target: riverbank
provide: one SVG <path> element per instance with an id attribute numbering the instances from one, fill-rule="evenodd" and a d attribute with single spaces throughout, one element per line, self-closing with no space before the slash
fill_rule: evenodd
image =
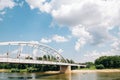
<path id="1" fill-rule="evenodd" d="M 120 69 L 101 69 L 99 70 L 72 70 L 72 73 L 86 73 L 99 72 L 120 72 Z M 47 74 L 51 73 L 52 74 L 59 73 L 59 71 L 47 71 L 42 73 L 49 73 Z M 0 72 L 11 72 L 11 70 L 7 69 L 0 69 Z"/>
<path id="2" fill-rule="evenodd" d="M 10 72 L 12 70 L 8 69 L 0 69 L 0 72 Z"/>
<path id="3" fill-rule="evenodd" d="M 72 70 L 71 74 L 72 73 L 89 73 L 102 72 L 106 73 L 113 72 L 120 72 L 120 69 L 103 69 L 99 70 Z M 56 74 L 61 72 L 58 71 L 47 71 L 43 73 L 52 74 Z"/>
<path id="4" fill-rule="evenodd" d="M 98 72 L 109 72 L 107 73 L 112 72 L 120 72 L 120 69 L 101 69 L 99 70 L 72 70 L 72 73 L 77 73 L 77 72 L 81 73 L 85 73 Z"/>

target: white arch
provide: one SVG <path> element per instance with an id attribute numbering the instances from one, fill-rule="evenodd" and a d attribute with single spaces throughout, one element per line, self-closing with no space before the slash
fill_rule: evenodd
<path id="1" fill-rule="evenodd" d="M 41 48 L 41 49 L 46 51 L 46 49 L 48 49 L 47 52 L 48 50 L 51 51 L 51 54 L 56 54 L 60 56 L 62 60 L 63 59 L 66 63 L 67 62 L 64 58 L 58 51 L 47 45 L 40 43 L 36 41 L 27 41 L 29 42 L 21 41 L 14 41 L 12 42 L 0 42 L 0 46 L 6 45 L 15 46 L 13 45 L 20 46 L 27 46 L 34 47 Z"/>

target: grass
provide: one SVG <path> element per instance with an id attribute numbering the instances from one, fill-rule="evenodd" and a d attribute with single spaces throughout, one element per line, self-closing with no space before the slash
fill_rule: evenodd
<path id="1" fill-rule="evenodd" d="M 96 67 L 94 66 L 89 67 L 91 68 L 78 68 L 81 70 L 96 70 Z"/>

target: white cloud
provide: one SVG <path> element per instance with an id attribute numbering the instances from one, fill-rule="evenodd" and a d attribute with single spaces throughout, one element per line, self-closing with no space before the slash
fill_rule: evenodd
<path id="1" fill-rule="evenodd" d="M 83 61 L 86 62 L 92 61 L 95 62 L 93 61 L 101 56 L 109 56 L 114 54 L 110 53 L 110 51 L 103 52 L 99 52 L 95 50 L 94 51 L 86 52 L 88 53 L 84 54 L 84 58 L 87 59 Z"/>
<path id="2" fill-rule="evenodd" d="M 24 3 L 24 1 L 20 2 L 18 5 L 21 7 L 23 7 Z"/>
<path id="3" fill-rule="evenodd" d="M 96 24 L 102 19 L 98 18 L 100 19 L 96 19 L 96 17 L 100 17 L 101 15 L 99 12 L 98 6 L 90 2 L 90 0 L 87 1 L 79 0 L 76 1 L 70 0 L 70 2 L 68 1 L 64 3 L 64 1 L 58 9 L 54 9 L 52 12 L 52 15 L 56 21 L 60 24 L 63 24 L 73 26 L 81 24 L 86 26 L 87 25 L 91 25 Z"/>
<path id="4" fill-rule="evenodd" d="M 7 12 L 3 11 L 1 12 L 0 13 L 2 15 L 3 15 Z"/>
<path id="5" fill-rule="evenodd" d="M 85 26 L 89 26 L 96 25 L 100 24 L 108 26 L 108 25 L 111 26 L 114 24 L 117 24 L 116 21 L 119 23 L 117 20 L 120 18 L 119 15 L 120 6 L 118 5 L 120 5 L 120 1 L 116 0 L 107 0 L 109 1 L 101 0 L 75 0 L 77 1 L 71 0 L 52 0 L 49 2 L 48 2 L 45 0 L 34 0 L 36 1 L 30 0 L 26 0 L 26 3 L 27 1 L 31 8 L 31 9 L 38 8 L 40 11 L 49 13 L 50 14 L 51 14 L 55 21 L 56 21 L 60 24 L 62 24 L 72 26 L 78 25 L 80 24 Z"/>
<path id="6" fill-rule="evenodd" d="M 120 51 L 120 47 L 119 46 L 119 50 L 112 49 L 111 50 L 103 51 L 100 52 L 96 50 L 91 51 L 84 54 L 84 59 L 87 59 L 83 61 L 85 62 L 92 61 L 93 61 L 98 58 L 102 56 L 109 56 L 120 55 L 119 51 Z"/>
<path id="7" fill-rule="evenodd" d="M 108 42 L 113 41 L 115 37 L 114 36 L 110 34 L 109 30 L 104 26 L 96 26 L 98 27 L 90 28 L 89 27 L 89 31 L 92 36 L 92 38 L 93 40 L 91 44 L 96 45 L 104 44 L 104 43 Z"/>
<path id="8" fill-rule="evenodd" d="M 58 42 L 67 42 L 69 40 L 63 36 L 56 35 L 55 34 L 52 38 L 53 41 Z"/>
<path id="9" fill-rule="evenodd" d="M 49 43 L 53 41 L 51 39 L 47 39 L 43 38 L 39 41 L 42 43 Z"/>
<path id="10" fill-rule="evenodd" d="M 75 50 L 78 51 L 79 51 L 81 47 L 82 47 L 86 44 L 86 40 L 84 38 L 80 38 L 80 40 L 79 38 L 75 45 Z"/>
<path id="11" fill-rule="evenodd" d="M 120 39 L 115 39 L 113 43 L 111 45 L 113 51 L 115 51 L 119 52 L 120 50 Z"/>
<path id="12" fill-rule="evenodd" d="M 67 42 L 69 37 L 67 39 L 66 37 L 55 34 L 56 35 L 54 35 L 50 38 L 43 38 L 39 41 L 42 43 L 50 43 L 54 41 L 58 43 L 65 42 Z"/>
<path id="13" fill-rule="evenodd" d="M 67 25 L 71 32 L 74 37 L 78 38 L 78 40 L 76 42 L 75 49 L 77 50 L 79 49 L 86 44 L 89 43 L 92 45 L 97 45 L 104 44 L 108 42 L 112 42 L 114 39 L 114 35 L 111 35 L 109 31 L 109 30 L 113 29 L 114 26 L 120 26 L 120 5 L 120 1 L 118 0 L 75 0 L 52 0 L 48 2 L 45 0 L 36 0 L 34 1 L 30 0 L 26 0 L 30 6 L 32 8 L 30 9 L 38 8 L 41 12 L 45 12 L 49 14 L 53 17 L 53 21 L 59 25 Z M 59 42 L 60 39 L 56 38 L 58 39 L 52 39 L 57 41 L 55 42 Z"/>
<path id="14" fill-rule="evenodd" d="M 3 21 L 2 16 L 7 12 L 3 10 L 6 8 L 10 8 L 11 9 L 16 5 L 14 1 L 12 0 L 0 0 L 0 15 L 3 15 L 0 17 L 0 21 Z"/>
<path id="15" fill-rule="evenodd" d="M 81 25 L 77 25 L 79 26 L 75 26 L 71 28 L 72 35 L 73 35 L 79 38 L 82 37 L 87 38 L 91 38 L 91 37 L 90 33 L 86 30 L 86 28 Z"/>
<path id="16" fill-rule="evenodd" d="M 26 1 L 30 6 L 31 9 L 38 8 L 40 11 L 45 12 L 50 12 L 51 8 L 51 5 L 47 2 L 45 1 L 47 0 L 34 0 L 36 1 L 32 0 L 26 0 Z"/>
<path id="17" fill-rule="evenodd" d="M 111 26 L 119 24 L 119 21 L 118 21 L 120 18 L 119 14 L 120 12 L 120 1 L 116 0 L 106 0 L 108 1 L 104 0 L 75 0 L 77 1 L 71 0 L 52 0 L 49 2 L 48 2 L 45 0 L 34 0 L 36 1 L 30 0 L 26 0 L 26 2 L 30 5 L 31 9 L 38 8 L 40 11 L 49 13 L 50 14 L 51 14 L 55 21 L 59 23 L 60 24 L 72 26 L 78 25 L 80 24 L 86 26 L 86 27 L 96 25 L 96 26 L 102 24 L 100 25 L 104 25 L 108 27 L 112 27 Z"/>
<path id="18" fill-rule="evenodd" d="M 0 10 L 2 10 L 6 8 L 10 8 L 10 9 L 14 7 L 15 6 L 15 2 L 12 0 L 0 0 Z"/>
<path id="19" fill-rule="evenodd" d="M 83 47 L 88 41 L 90 43 L 92 39 L 92 36 L 91 35 L 84 26 L 80 25 L 76 26 L 75 26 L 71 28 L 72 35 L 78 38 L 78 40 L 76 42 L 75 46 L 75 50 L 79 51 L 81 47 Z"/>
<path id="20" fill-rule="evenodd" d="M 112 26 L 112 25 L 117 23 L 115 21 L 119 22 L 116 19 L 118 14 L 119 17 L 119 7 L 120 1 L 112 0 L 108 1 L 98 0 L 78 0 L 76 1 L 70 0 L 70 2 L 68 1 L 64 1 L 60 4 L 58 5 L 62 5 L 57 9 L 54 9 L 53 7 L 52 15 L 53 17 L 58 23 L 73 26 L 74 25 L 79 25 L 79 24 L 83 25 L 87 27 L 95 25 L 99 25 L 99 24 L 108 26 Z"/>
<path id="21" fill-rule="evenodd" d="M 93 61 L 98 58 L 102 56 L 109 56 L 120 55 L 119 51 L 120 53 L 120 39 L 115 39 L 110 46 L 111 48 L 107 50 L 103 51 L 99 51 L 95 50 L 91 51 L 86 51 L 88 52 L 84 54 L 84 59 L 88 58 L 86 59 L 88 60 L 84 60 L 84 62 Z"/>

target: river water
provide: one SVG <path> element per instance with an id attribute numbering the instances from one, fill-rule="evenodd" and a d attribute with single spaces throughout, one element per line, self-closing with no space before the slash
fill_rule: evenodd
<path id="1" fill-rule="evenodd" d="M 0 73 L 0 80 L 120 80 L 120 72 L 116 72 L 110 73 L 112 72 L 108 73 L 101 73 L 95 72 L 97 73 L 78 73 L 64 74 L 52 74 L 38 73 Z"/>

